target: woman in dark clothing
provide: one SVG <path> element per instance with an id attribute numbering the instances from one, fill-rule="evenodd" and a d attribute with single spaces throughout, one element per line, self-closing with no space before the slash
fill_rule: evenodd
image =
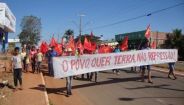
<path id="1" fill-rule="evenodd" d="M 174 62 L 170 62 L 169 64 L 168 62 L 169 67 L 169 71 L 168 78 L 173 79 L 169 76 L 172 74 L 174 78 L 174 80 L 178 78 L 176 77 L 174 72 L 175 68 L 174 69 L 175 63 Z"/>

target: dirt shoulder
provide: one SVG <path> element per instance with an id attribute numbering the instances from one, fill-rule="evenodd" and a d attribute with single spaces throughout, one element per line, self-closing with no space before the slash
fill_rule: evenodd
<path id="1" fill-rule="evenodd" d="M 40 74 L 24 73 L 23 76 L 23 90 L 19 90 L 15 92 L 14 92 L 10 98 L 10 101 L 11 99 L 10 105 L 46 105 L 45 97 L 44 92 L 44 88 L 42 87 L 44 87 L 42 83 L 41 76 Z"/>

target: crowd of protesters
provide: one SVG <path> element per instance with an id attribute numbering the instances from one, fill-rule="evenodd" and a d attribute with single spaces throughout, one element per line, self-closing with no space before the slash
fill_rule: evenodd
<path id="1" fill-rule="evenodd" d="M 36 73 L 40 73 L 41 71 L 41 65 L 43 60 L 46 59 L 46 60 L 48 64 L 48 73 L 50 76 L 54 76 L 53 63 L 52 57 L 63 56 L 79 56 L 85 54 L 95 54 L 102 53 L 102 51 L 100 51 L 101 46 L 96 47 L 96 49 L 92 51 L 89 51 L 85 49 L 84 50 L 80 50 L 80 48 L 76 48 L 76 50 L 74 54 L 71 48 L 66 48 L 62 46 L 62 52 L 58 53 L 55 49 L 56 46 L 50 46 L 46 52 L 44 53 L 42 53 L 41 49 L 34 47 L 36 46 L 24 45 L 22 48 L 20 55 L 19 52 L 20 49 L 17 46 L 14 50 L 14 53 L 12 59 L 12 67 L 14 76 L 15 92 L 17 89 L 17 85 L 19 80 L 20 88 L 21 91 L 22 89 L 22 71 L 26 73 L 29 72 Z M 97 80 L 98 72 L 93 72 L 91 73 L 83 74 L 82 73 L 81 78 L 78 76 L 72 76 L 66 77 L 66 84 L 67 96 L 73 95 L 71 90 L 72 88 L 72 79 L 85 79 L 85 75 L 87 75 L 87 80 L 92 81 L 94 76 L 95 83 Z M 145 81 L 145 73 L 147 69 L 148 75 L 148 83 L 153 83 L 152 79 L 151 78 L 151 69 L 150 65 L 143 65 L 139 67 L 141 73 L 141 77 L 143 82 Z M 169 70 L 168 78 L 172 78 L 169 76 L 172 74 L 175 80 L 176 78 L 176 77 L 174 73 L 174 63 L 169 63 L 169 67 L 170 71 Z M 143 43 L 136 49 L 141 50 L 145 49 L 149 50 L 150 49 L 149 45 L 149 41 L 147 41 Z M 122 52 L 122 51 L 119 44 L 114 48 L 110 47 L 108 48 L 112 51 L 111 52 L 117 53 Z M 113 69 L 113 73 L 117 74 L 118 76 L 120 73 L 120 69 Z M 135 69 L 136 72 L 136 67 L 131 67 L 131 71 Z M 108 46 L 106 45 L 105 45 L 106 47 Z M 31 72 L 30 70 L 31 67 Z"/>

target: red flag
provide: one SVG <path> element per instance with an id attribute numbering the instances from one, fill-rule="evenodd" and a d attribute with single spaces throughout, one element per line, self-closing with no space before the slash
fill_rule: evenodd
<path id="1" fill-rule="evenodd" d="M 64 38 L 61 39 L 61 44 L 64 45 Z"/>
<path id="2" fill-rule="evenodd" d="M 43 40 L 40 46 L 40 50 L 43 54 L 44 53 L 43 49 L 44 51 L 44 44 Z"/>
<path id="3" fill-rule="evenodd" d="M 68 52 L 69 51 L 75 52 L 75 45 L 73 36 L 70 36 L 69 42 L 68 43 L 66 47 Z"/>
<path id="4" fill-rule="evenodd" d="M 84 49 L 91 50 L 91 42 L 89 41 L 88 40 L 85 36 L 84 43 Z"/>
<path id="5" fill-rule="evenodd" d="M 80 51 L 80 54 L 83 54 L 83 50 L 84 50 L 83 46 L 80 40 L 80 38 L 76 44 L 76 49 L 77 47 Z"/>
<path id="6" fill-rule="evenodd" d="M 156 49 L 156 42 L 154 40 L 151 45 L 152 50 L 153 49 Z"/>
<path id="7" fill-rule="evenodd" d="M 98 51 L 98 53 L 102 53 L 102 45 L 100 45 Z"/>
<path id="8" fill-rule="evenodd" d="M 95 51 L 96 49 L 96 43 L 94 42 L 95 43 L 91 43 L 91 51 Z"/>
<path id="9" fill-rule="evenodd" d="M 53 36 L 52 38 L 49 45 L 50 47 L 58 45 L 57 44 L 57 42 Z"/>
<path id="10" fill-rule="evenodd" d="M 112 46 L 107 45 L 106 47 L 105 45 L 104 53 L 111 53 L 113 51 L 111 47 Z"/>
<path id="11" fill-rule="evenodd" d="M 59 55 L 62 54 L 62 45 L 61 44 L 57 44 L 54 49 Z"/>
<path id="12" fill-rule="evenodd" d="M 120 49 L 123 51 L 128 50 L 128 36 L 125 36 L 121 45 Z"/>
<path id="13" fill-rule="evenodd" d="M 102 47 L 101 45 L 98 51 L 100 53 L 111 53 L 113 50 L 111 46 L 106 45 L 102 45 Z"/>
<path id="14" fill-rule="evenodd" d="M 41 45 L 40 46 L 40 50 L 44 55 L 48 50 L 48 46 L 46 42 L 42 41 Z"/>
<path id="15" fill-rule="evenodd" d="M 145 33 L 145 37 L 148 39 L 149 39 L 151 35 L 151 31 L 150 26 L 149 24 L 148 26 Z"/>

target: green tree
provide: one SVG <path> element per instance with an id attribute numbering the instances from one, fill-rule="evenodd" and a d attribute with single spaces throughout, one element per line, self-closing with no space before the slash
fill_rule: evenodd
<path id="1" fill-rule="evenodd" d="M 86 35 L 77 36 L 75 40 L 76 43 L 79 39 L 80 39 L 83 45 L 85 37 L 92 42 L 96 42 L 98 44 L 102 43 L 101 42 L 100 37 L 94 35 L 92 36 L 88 34 L 84 34 Z"/>
<path id="2" fill-rule="evenodd" d="M 71 29 L 67 29 L 69 30 L 66 30 L 63 36 L 65 39 L 66 37 L 66 41 L 68 41 L 70 37 L 70 36 L 74 36 L 74 31 Z"/>
<path id="3" fill-rule="evenodd" d="M 22 30 L 19 35 L 18 34 L 21 43 L 24 44 L 29 44 L 33 45 L 34 44 L 38 44 L 39 40 L 40 42 L 41 34 L 40 36 L 41 32 L 41 27 L 42 29 L 41 24 L 41 19 L 35 16 L 24 16 L 22 20 L 20 25 Z"/>
<path id="4" fill-rule="evenodd" d="M 182 30 L 180 29 L 174 29 L 172 33 L 168 34 L 167 35 L 167 39 L 165 41 L 164 47 L 167 48 L 174 48 L 178 49 L 178 53 L 179 57 L 180 60 L 184 60 L 184 36 L 182 34 Z"/>

